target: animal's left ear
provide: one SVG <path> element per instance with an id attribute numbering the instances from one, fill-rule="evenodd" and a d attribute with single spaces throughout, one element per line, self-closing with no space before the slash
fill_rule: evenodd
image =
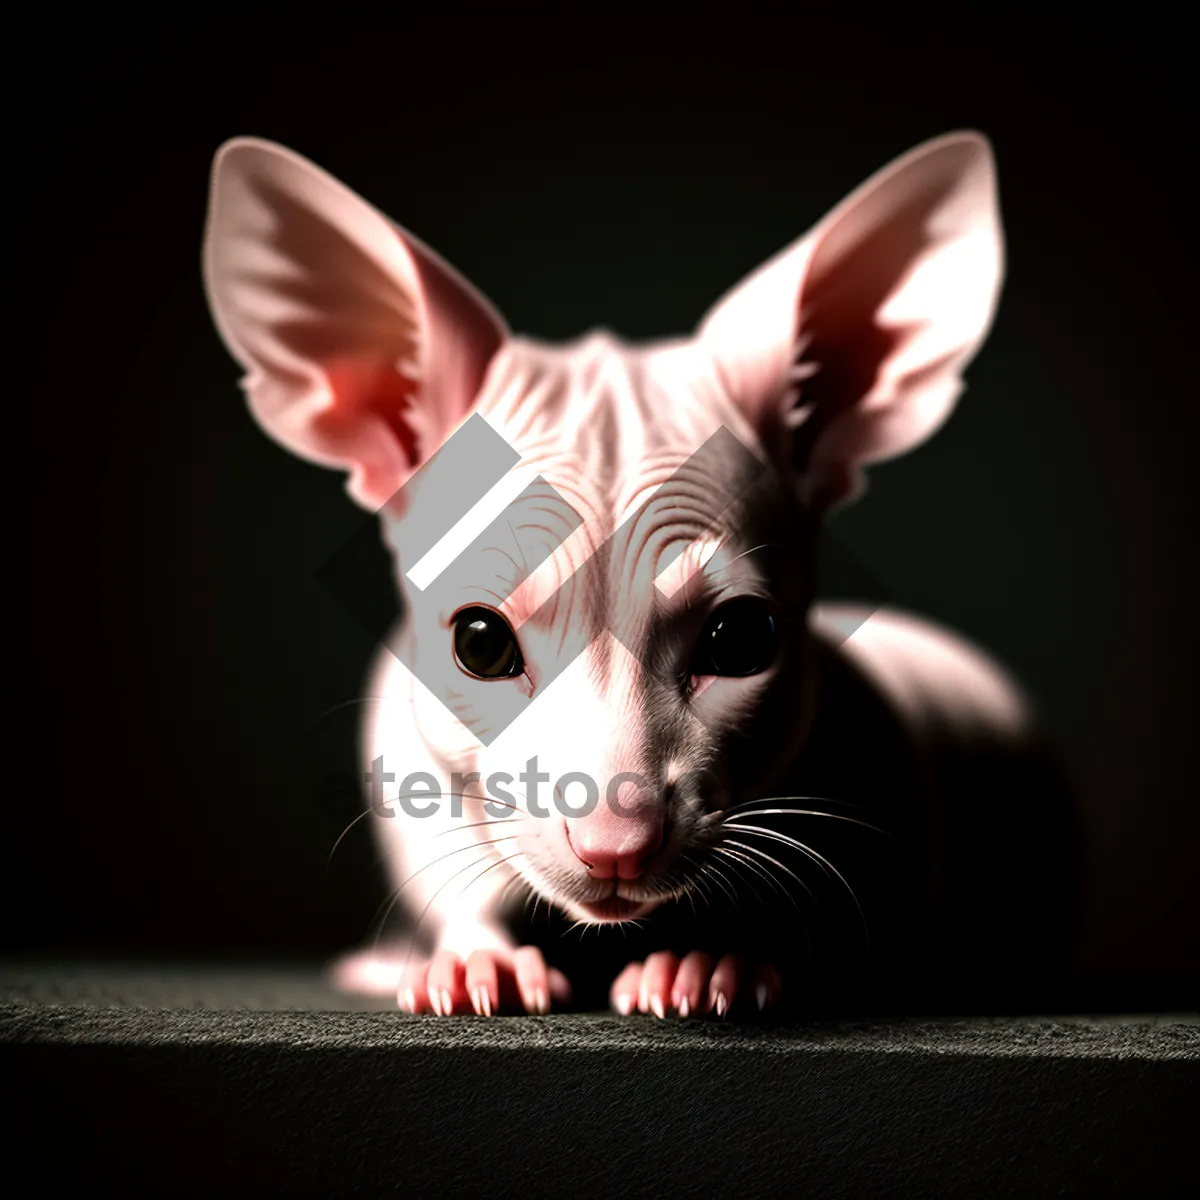
<path id="1" fill-rule="evenodd" d="M 769 452 L 798 471 L 803 497 L 817 511 L 856 498 L 863 488 L 863 466 L 902 454 L 928 438 L 946 419 L 963 388 L 962 373 L 988 335 L 1003 275 L 1003 247 L 993 155 L 988 141 L 977 132 L 948 134 L 919 146 L 870 178 L 805 236 L 754 272 L 712 309 L 697 330 L 700 343 L 709 350 L 726 391 L 753 423 Z"/>

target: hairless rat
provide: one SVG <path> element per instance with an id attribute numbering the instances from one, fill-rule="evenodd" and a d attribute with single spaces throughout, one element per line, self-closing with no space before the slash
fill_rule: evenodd
<path id="1" fill-rule="evenodd" d="M 933 973 L 995 979 L 1054 944 L 1058 931 L 1032 881 L 1068 878 L 1045 754 L 1029 700 L 1009 673 L 965 638 L 906 612 L 816 602 L 816 539 L 832 511 L 863 498 L 866 468 L 914 449 L 947 421 L 993 320 L 1005 266 L 994 157 L 986 137 L 966 130 L 925 142 L 870 178 L 808 232 L 719 298 L 691 335 L 635 345 L 601 329 L 563 346 L 515 335 L 489 301 L 420 240 L 294 151 L 254 138 L 225 143 L 214 160 L 203 262 L 210 306 L 258 424 L 292 454 L 347 473 L 349 498 L 377 516 L 395 556 L 404 617 L 374 666 L 362 743 L 365 784 L 395 898 L 411 916 L 408 941 L 346 955 L 336 973 L 345 989 L 392 994 L 410 1012 L 500 1014 L 598 1002 L 664 1017 L 776 1010 L 788 1000 L 835 994 L 852 1007 L 876 986 Z M 474 439 L 458 467 L 450 450 L 460 437 Z"/>

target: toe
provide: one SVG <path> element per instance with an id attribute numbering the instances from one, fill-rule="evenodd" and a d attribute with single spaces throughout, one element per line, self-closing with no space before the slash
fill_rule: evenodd
<path id="1" fill-rule="evenodd" d="M 554 968 L 549 968 L 550 995 L 553 1001 L 564 1006 L 570 1002 L 572 993 L 568 979 L 562 972 Z"/>
<path id="2" fill-rule="evenodd" d="M 400 1008 L 409 1013 L 418 1013 L 426 1011 L 430 1008 L 427 980 L 428 970 L 428 963 L 423 960 L 409 964 L 404 970 L 398 986 L 398 1003 Z"/>
<path id="3" fill-rule="evenodd" d="M 713 966 L 711 955 L 696 950 L 684 957 L 677 970 L 671 994 L 671 1005 L 683 1018 L 701 1012 Z"/>
<path id="4" fill-rule="evenodd" d="M 468 956 L 465 966 L 465 987 L 472 1009 L 477 1015 L 490 1016 L 500 1009 L 500 969 L 495 953 L 489 950 L 479 950 Z"/>
<path id="5" fill-rule="evenodd" d="M 679 964 L 678 958 L 672 953 L 664 951 L 650 955 L 646 960 L 642 972 L 638 996 L 638 1007 L 641 1012 L 651 1012 L 660 1019 L 665 1017 L 666 1008 Z"/>
<path id="6" fill-rule="evenodd" d="M 458 956 L 443 950 L 436 954 L 430 964 L 427 979 L 427 991 L 429 1002 L 435 1013 L 441 1016 L 451 1015 L 456 1011 L 465 1011 L 467 1004 L 464 964 Z"/>
<path id="7" fill-rule="evenodd" d="M 740 956 L 730 954 L 721 958 L 713 972 L 709 985 L 707 1010 L 722 1018 L 727 1015 L 740 988 L 744 970 Z"/>
<path id="8" fill-rule="evenodd" d="M 521 1000 L 527 1012 L 541 1014 L 549 1012 L 551 992 L 550 974 L 541 951 L 537 947 L 527 946 L 517 950 L 514 955 L 514 964 L 517 986 Z"/>
<path id="9" fill-rule="evenodd" d="M 610 1000 L 616 1011 L 622 1015 L 629 1015 L 637 1007 L 643 966 L 639 961 L 627 965 L 620 973 L 614 981 L 610 991 Z"/>
<path id="10" fill-rule="evenodd" d="M 761 966 L 754 974 L 752 990 L 755 1006 L 760 1013 L 769 1011 L 779 1003 L 783 989 L 782 979 L 777 971 L 769 965 Z"/>

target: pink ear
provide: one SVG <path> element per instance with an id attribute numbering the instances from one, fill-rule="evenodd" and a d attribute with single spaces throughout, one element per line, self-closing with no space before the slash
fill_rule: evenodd
<path id="1" fill-rule="evenodd" d="M 730 395 L 755 424 L 771 451 L 799 469 L 804 496 L 818 509 L 856 497 L 863 487 L 862 466 L 904 453 L 930 436 L 948 415 L 963 388 L 962 373 L 988 334 L 1003 274 L 1003 249 L 993 158 L 988 141 L 976 132 L 959 132 L 926 142 L 872 177 L 806 235 L 746 279 L 711 310 L 698 330 Z"/>
<path id="2" fill-rule="evenodd" d="M 505 325 L 486 300 L 438 256 L 327 174 L 292 152 L 263 140 L 240 138 L 222 145 L 214 161 L 204 257 L 205 281 L 215 322 L 231 353 L 247 371 L 243 383 L 253 415 L 273 438 L 307 460 L 351 471 L 348 490 L 357 503 L 374 510 L 385 504 L 418 466 L 428 458 L 470 410 L 492 357 L 508 335 Z"/>

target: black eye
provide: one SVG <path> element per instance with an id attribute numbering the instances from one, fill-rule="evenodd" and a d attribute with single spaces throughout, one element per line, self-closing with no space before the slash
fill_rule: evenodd
<path id="1" fill-rule="evenodd" d="M 766 669 L 774 661 L 777 645 L 776 625 L 772 615 L 762 601 L 747 597 L 730 601 L 719 608 L 711 615 L 699 641 L 692 670 L 693 675 L 737 676 L 742 677 L 756 674 Z"/>
<path id="2" fill-rule="evenodd" d="M 463 609 L 454 619 L 454 651 L 457 662 L 464 671 L 479 678 L 490 679 L 511 678 L 524 672 L 524 663 L 513 631 L 503 617 L 495 611 L 480 606 Z"/>

